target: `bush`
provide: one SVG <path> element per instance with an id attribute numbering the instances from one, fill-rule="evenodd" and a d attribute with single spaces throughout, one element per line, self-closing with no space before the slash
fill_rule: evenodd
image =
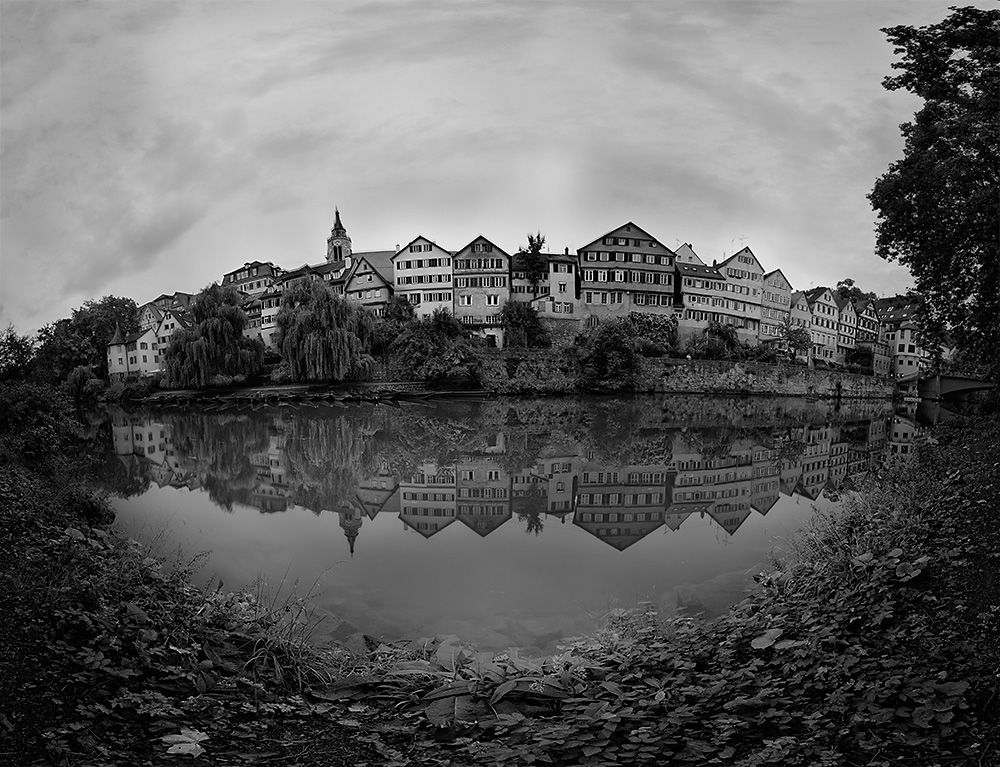
<path id="1" fill-rule="evenodd" d="M 641 337 L 636 340 L 637 351 L 644 357 L 651 358 L 657 358 L 665 356 L 666 350 L 664 347 L 652 341 L 649 338 Z"/>
<path id="2" fill-rule="evenodd" d="M 578 367 L 577 384 L 583 391 L 611 392 L 636 390 L 642 369 L 642 358 L 638 351 L 634 330 L 627 321 L 612 320 L 600 325 L 582 338 L 578 336 L 577 363 Z"/>

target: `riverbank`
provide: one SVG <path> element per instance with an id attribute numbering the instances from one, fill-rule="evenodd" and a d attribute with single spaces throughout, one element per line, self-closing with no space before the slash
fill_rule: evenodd
<path id="1" fill-rule="evenodd" d="M 917 747 L 928 763 L 988 763 L 995 751 L 988 723 L 996 721 L 998 590 L 994 553 L 1000 544 L 997 419 L 970 428 L 942 427 L 919 450 L 916 465 L 894 467 L 863 488 L 863 503 L 801 543 L 797 560 L 763 579 L 759 592 L 717 622 L 624 613 L 610 616 L 604 632 L 569 642 L 566 653 L 543 663 L 476 652 L 452 638 L 390 646 L 361 641 L 348 648 L 314 648 L 305 604 L 275 604 L 258 594 L 203 594 L 190 587 L 183 567 L 174 571 L 108 531 L 102 505 L 87 489 L 85 478 L 102 464 L 78 465 L 51 456 L 91 452 L 62 408 L 21 393 L 0 403 L 0 456 L 13 468 L 0 482 L 3 516 L 0 534 L 6 625 L 0 636 L 3 651 L 0 755 L 15 763 L 126 764 L 171 762 L 170 748 L 200 754 L 199 763 L 519 765 L 548 754 L 562 763 L 666 764 L 673 753 L 676 763 L 891 764 Z"/>
<path id="2" fill-rule="evenodd" d="M 382 380 L 344 384 L 294 384 L 199 390 L 157 390 L 141 398 L 144 403 L 158 405 L 181 405 L 192 402 L 206 403 L 218 408 L 245 406 L 251 407 L 365 403 L 387 403 L 435 397 L 560 396 L 582 393 L 573 364 L 561 354 L 552 350 L 496 352 L 485 358 L 480 382 L 476 389 L 434 388 L 423 382 Z M 773 364 L 754 362 L 650 358 L 643 361 L 634 394 L 708 394 L 728 396 L 765 396 L 841 400 L 892 399 L 896 394 L 896 385 L 892 380 L 834 370 L 809 368 L 803 365 Z"/>

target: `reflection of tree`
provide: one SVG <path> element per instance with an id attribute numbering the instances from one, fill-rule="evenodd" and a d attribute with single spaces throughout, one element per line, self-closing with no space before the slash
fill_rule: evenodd
<path id="1" fill-rule="evenodd" d="M 292 502 L 316 512 L 335 509 L 349 503 L 362 480 L 375 471 L 378 456 L 374 436 L 379 429 L 371 413 L 336 413 L 319 417 L 296 413 L 285 425 L 285 458 L 287 465 L 287 481 Z"/>
<path id="2" fill-rule="evenodd" d="M 506 434 L 505 451 L 500 460 L 500 464 L 506 473 L 513 475 L 537 465 L 541 451 L 546 444 L 545 436 L 538 433 L 532 433 L 522 430 Z"/>
<path id="3" fill-rule="evenodd" d="M 740 436 L 740 430 L 727 428 L 704 428 L 702 429 L 689 429 L 682 432 L 684 442 L 691 451 L 697 453 L 705 460 L 722 459 L 730 456 L 733 446 Z"/>
<path id="4" fill-rule="evenodd" d="M 512 510 L 516 515 L 519 521 L 526 523 L 526 532 L 537 536 L 544 528 L 542 517 L 547 508 L 547 498 L 545 485 L 538 484 L 533 486 L 522 495 L 514 498 L 512 502 Z"/>
<path id="5" fill-rule="evenodd" d="M 250 459 L 251 455 L 267 449 L 270 437 L 268 419 L 263 414 L 255 413 L 223 414 L 188 411 L 184 413 L 164 413 L 160 418 L 170 430 L 177 455 L 186 468 L 200 476 L 213 502 L 229 510 L 234 502 L 247 503 L 251 493 L 258 483 L 255 469 Z"/>
<path id="6" fill-rule="evenodd" d="M 92 479 L 100 488 L 114 495 L 124 499 L 144 494 L 150 488 L 151 478 L 148 463 L 128 455 L 124 461 L 115 453 L 111 422 L 103 413 L 78 413 L 78 417 L 85 417 L 84 423 L 79 433 L 84 441 L 84 451 L 89 460 L 89 472 Z"/>

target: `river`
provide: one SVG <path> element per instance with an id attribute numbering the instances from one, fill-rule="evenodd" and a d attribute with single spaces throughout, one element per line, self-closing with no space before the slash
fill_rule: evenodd
<path id="1" fill-rule="evenodd" d="M 343 407 L 301 405 L 266 409 L 111 411 L 107 433 L 114 453 L 117 524 L 128 534 L 153 543 L 161 554 L 211 552 L 198 577 L 203 585 L 242 588 L 260 578 L 278 603 L 291 593 L 308 594 L 323 620 L 319 635 L 341 640 L 360 632 L 386 640 L 454 635 L 483 649 L 518 648 L 529 655 L 554 652 L 561 638 L 591 633 L 609 611 L 650 602 L 664 615 L 683 610 L 716 615 L 738 600 L 774 550 L 820 509 L 832 509 L 853 480 L 911 439 L 886 401 L 811 402 L 797 399 L 661 395 L 618 398 L 451 400 Z"/>

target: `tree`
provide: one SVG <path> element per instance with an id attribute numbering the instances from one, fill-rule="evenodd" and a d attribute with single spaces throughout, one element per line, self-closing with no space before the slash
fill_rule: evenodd
<path id="1" fill-rule="evenodd" d="M 701 335 L 692 337 L 688 343 L 688 348 L 693 357 L 708 359 L 719 359 L 724 360 L 741 358 L 743 350 L 736 327 L 711 320 L 707 324 Z"/>
<path id="2" fill-rule="evenodd" d="M 660 356 L 676 348 L 678 336 L 678 318 L 672 314 L 668 316 L 638 312 L 629 312 L 625 319 L 632 327 L 643 351 L 646 356 Z M 655 355 L 649 352 L 656 351 Z"/>
<path id="3" fill-rule="evenodd" d="M 800 354 L 808 354 L 812 348 L 812 340 L 811 335 L 807 329 L 803 327 L 795 325 L 790 318 L 785 318 L 780 329 L 781 337 L 791 351 L 793 360 Z"/>
<path id="4" fill-rule="evenodd" d="M 533 295 L 537 296 L 539 283 L 546 278 L 548 268 L 547 259 L 541 252 L 547 238 L 539 231 L 535 235 L 528 233 L 527 238 L 527 246 L 519 249 L 516 255 L 520 265 L 526 273 L 527 278 L 532 287 Z"/>
<path id="5" fill-rule="evenodd" d="M 877 181 L 868 197 L 877 214 L 876 253 L 887 261 L 897 260 L 910 269 L 917 290 L 925 299 L 918 318 L 927 348 L 935 348 L 950 333 L 958 350 L 971 359 L 990 364 L 995 376 L 1000 365 L 995 343 L 1000 334 L 1000 251 L 998 245 L 1000 210 L 996 197 L 1000 179 L 1000 96 L 996 76 L 1000 64 L 1000 11 L 956 7 L 943 22 L 925 27 L 898 26 L 882 29 L 903 59 L 891 65 L 900 74 L 883 79 L 886 90 L 906 89 L 924 100 L 913 120 L 900 126 L 904 140 L 903 158 L 893 163 Z"/>
<path id="6" fill-rule="evenodd" d="M 449 383 L 477 386 L 481 381 L 482 355 L 472 343 L 469 331 L 446 309 L 435 309 L 431 316 L 412 321 L 397 338 L 391 347 L 400 365 L 400 375 L 438 385 Z"/>
<path id="7" fill-rule="evenodd" d="M 197 295 L 192 305 L 193 325 L 189 328 L 175 331 L 163 355 L 165 369 L 164 384 L 169 387 L 191 387 L 202 388 L 241 382 L 248 376 L 258 374 L 263 367 L 264 345 L 259 339 L 250 339 L 243 335 L 247 320 L 241 306 L 240 294 L 233 288 L 212 284 Z"/>
<path id="8" fill-rule="evenodd" d="M 276 320 L 277 329 L 276 345 L 292 379 L 296 381 L 341 381 L 360 376 L 368 370 L 372 361 L 370 353 L 374 330 L 374 319 L 368 310 L 335 294 L 329 286 L 319 281 L 307 281 L 293 285 L 285 291 Z"/>
<path id="9" fill-rule="evenodd" d="M 0 334 L 0 381 L 22 381 L 27 380 L 35 355 L 36 342 L 28 336 L 19 335 L 12 324 L 8 324 L 7 328 Z"/>
<path id="10" fill-rule="evenodd" d="M 505 348 L 539 348 L 551 346 L 551 338 L 548 330 L 541 320 L 536 309 L 528 303 L 509 299 L 504 305 L 501 311 L 501 323 L 505 336 Z"/>
<path id="11" fill-rule="evenodd" d="M 583 340 L 579 354 L 579 383 L 585 391 L 627 391 L 636 389 L 642 367 L 642 359 L 638 351 L 634 331 L 629 323 L 615 319 L 603 323 L 589 333 Z"/>
<path id="12" fill-rule="evenodd" d="M 376 319 L 372 344 L 372 354 L 383 354 L 387 352 L 394 341 L 408 324 L 415 319 L 415 311 L 413 305 L 403 297 L 394 295 L 389 298 L 384 307 L 382 315 Z"/>
<path id="13" fill-rule="evenodd" d="M 90 342 L 94 350 L 94 358 L 81 360 L 76 365 L 90 365 L 99 378 L 106 379 L 108 374 L 107 355 L 107 346 L 118 327 L 126 337 L 139 330 L 139 310 L 135 301 L 130 298 L 119 297 L 108 295 L 97 301 L 89 300 L 72 312 L 72 321 L 75 331 Z"/>
<path id="14" fill-rule="evenodd" d="M 38 336 L 38 347 L 35 366 L 38 379 L 48 383 L 57 384 L 65 380 L 76 367 L 89 364 L 98 357 L 96 348 L 90 339 L 81 332 L 71 319 L 61 319 L 40 328 Z M 106 348 L 101 356 L 106 358 Z"/>
<path id="15" fill-rule="evenodd" d="M 837 283 L 835 293 L 840 299 L 846 299 L 856 303 L 857 302 L 867 300 L 876 300 L 878 297 L 876 293 L 872 292 L 867 293 L 855 286 L 855 280 L 849 278 L 845 278 Z"/>
<path id="16" fill-rule="evenodd" d="M 89 366 L 97 377 L 106 380 L 108 375 L 107 346 L 118 327 L 126 337 L 139 330 L 139 314 L 137 304 L 131 299 L 108 295 L 97 301 L 89 300 L 80 307 L 73 310 L 71 318 L 58 320 L 42 327 L 39 331 L 36 370 L 39 378 L 52 383 L 62 383 L 76 367 Z"/>

